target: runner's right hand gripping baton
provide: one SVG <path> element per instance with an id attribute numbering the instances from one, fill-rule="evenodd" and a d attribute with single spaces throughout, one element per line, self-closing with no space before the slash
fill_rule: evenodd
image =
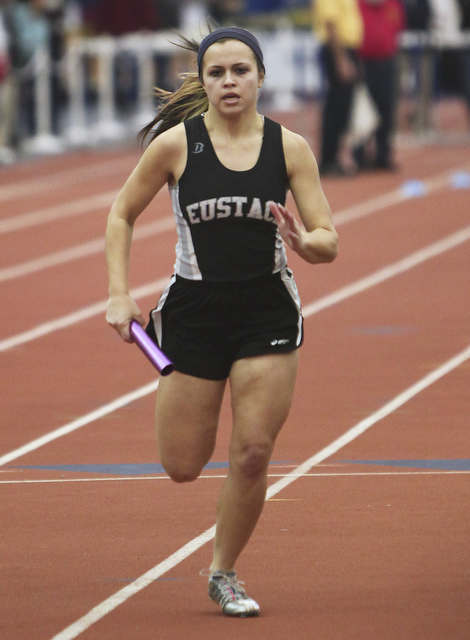
<path id="1" fill-rule="evenodd" d="M 130 324 L 130 334 L 137 345 L 161 375 L 166 376 L 172 372 L 174 368 L 173 364 L 147 334 L 140 324 L 134 320 Z"/>

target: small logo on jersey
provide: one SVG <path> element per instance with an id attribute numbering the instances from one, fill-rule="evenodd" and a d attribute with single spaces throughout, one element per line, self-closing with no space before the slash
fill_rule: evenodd
<path id="1" fill-rule="evenodd" d="M 270 343 L 271 346 L 275 346 L 288 344 L 291 341 L 288 339 L 272 339 Z"/>
<path id="2" fill-rule="evenodd" d="M 195 154 L 199 154 L 200 153 L 204 150 L 204 143 L 200 142 L 196 142 L 194 145 L 193 149 L 193 153 Z"/>

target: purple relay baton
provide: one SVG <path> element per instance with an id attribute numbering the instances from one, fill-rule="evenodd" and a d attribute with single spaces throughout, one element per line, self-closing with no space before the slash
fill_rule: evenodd
<path id="1" fill-rule="evenodd" d="M 159 348 L 147 334 L 140 324 L 134 320 L 130 324 L 130 333 L 135 342 L 157 370 L 164 376 L 170 374 L 174 368 L 173 364 Z"/>

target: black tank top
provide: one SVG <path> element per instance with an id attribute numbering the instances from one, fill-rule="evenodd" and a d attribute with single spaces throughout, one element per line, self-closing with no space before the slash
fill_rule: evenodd
<path id="1" fill-rule="evenodd" d="M 176 248 L 175 273 L 184 278 L 217 282 L 246 280 L 278 272 L 287 265 L 284 245 L 273 217 L 266 204 L 270 200 L 284 204 L 286 199 L 287 175 L 282 142 L 281 126 L 268 118 L 264 117 L 264 134 L 260 153 L 255 166 L 248 170 L 237 171 L 226 168 L 217 158 L 206 128 L 202 115 L 185 121 L 188 154 L 186 167 L 178 183 L 170 189 L 173 208 L 177 223 L 178 242 Z"/>

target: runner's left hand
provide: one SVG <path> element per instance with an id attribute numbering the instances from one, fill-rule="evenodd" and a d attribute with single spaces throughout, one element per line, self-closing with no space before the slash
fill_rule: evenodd
<path id="1" fill-rule="evenodd" d="M 278 226 L 280 234 L 283 239 L 290 248 L 299 253 L 304 244 L 303 239 L 304 230 L 294 215 L 289 210 L 279 203 L 270 202 L 269 206 L 272 213 Z"/>

